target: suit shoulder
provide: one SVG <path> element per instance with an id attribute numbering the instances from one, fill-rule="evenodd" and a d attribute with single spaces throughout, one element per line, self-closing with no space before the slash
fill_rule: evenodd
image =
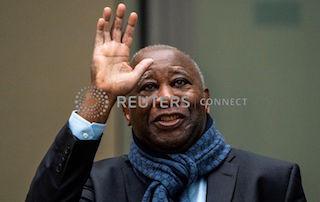
<path id="1" fill-rule="evenodd" d="M 251 167 L 263 169 L 269 170 L 267 169 L 278 169 L 276 170 L 283 169 L 291 169 L 296 166 L 297 166 L 297 164 L 290 162 L 273 158 L 272 158 L 251 152 L 239 149 L 234 149 L 233 147 L 232 152 L 233 156 L 235 157 L 233 161 L 240 165 L 241 167 L 241 165 L 245 167 Z"/>
<path id="2" fill-rule="evenodd" d="M 258 198 L 264 201 L 293 201 L 291 200 L 285 200 L 288 196 L 293 188 L 298 190 L 297 192 L 303 200 L 304 196 L 302 190 L 298 164 L 293 163 L 268 157 L 239 149 L 233 149 L 229 156 L 229 162 L 237 168 L 237 182 L 236 195 L 244 200 L 240 201 L 256 201 Z"/>

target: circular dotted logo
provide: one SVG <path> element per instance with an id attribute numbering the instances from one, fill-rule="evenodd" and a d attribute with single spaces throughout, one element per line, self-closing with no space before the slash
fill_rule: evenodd
<path id="1" fill-rule="evenodd" d="M 91 118 L 96 118 L 103 115 L 107 112 L 107 110 L 109 103 L 108 96 L 106 92 L 102 90 L 92 86 L 87 86 L 89 87 L 84 87 L 80 89 L 80 90 L 76 95 L 74 103 L 75 103 L 75 108 L 78 112 L 82 112 L 84 113 Z"/>

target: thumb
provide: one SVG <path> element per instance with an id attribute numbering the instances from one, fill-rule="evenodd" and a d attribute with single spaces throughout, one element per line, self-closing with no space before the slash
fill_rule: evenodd
<path id="1" fill-rule="evenodd" d="M 141 61 L 134 67 L 133 72 L 139 79 L 143 74 L 150 66 L 153 62 L 154 60 L 151 58 L 148 58 L 144 59 Z"/>

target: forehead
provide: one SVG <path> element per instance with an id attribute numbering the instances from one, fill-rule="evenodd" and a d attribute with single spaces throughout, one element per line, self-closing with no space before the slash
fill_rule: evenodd
<path id="1" fill-rule="evenodd" d="M 134 65 L 141 61 L 143 59 L 148 58 L 152 58 L 154 61 L 149 70 L 158 70 L 165 71 L 163 70 L 174 71 L 169 69 L 179 69 L 191 74 L 194 74 L 196 71 L 194 64 L 191 59 L 181 52 L 176 50 L 166 49 L 156 49 L 154 50 L 146 50 L 139 54 L 135 62 L 134 60 Z"/>

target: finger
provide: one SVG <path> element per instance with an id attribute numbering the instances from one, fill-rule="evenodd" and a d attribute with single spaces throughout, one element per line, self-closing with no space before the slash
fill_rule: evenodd
<path id="1" fill-rule="evenodd" d="M 106 41 L 110 41 L 111 40 L 110 31 L 110 20 L 112 11 L 110 7 L 105 7 L 103 13 L 103 17 L 105 21 L 104 30 L 104 39 L 105 43 Z"/>
<path id="2" fill-rule="evenodd" d="M 128 24 L 127 24 L 125 32 L 123 36 L 122 41 L 124 43 L 130 48 L 131 45 L 133 40 L 133 35 L 134 29 L 137 23 L 138 17 L 138 15 L 134 12 L 132 12 L 129 17 L 128 20 Z"/>
<path id="3" fill-rule="evenodd" d="M 144 59 L 141 61 L 134 67 L 133 72 L 136 76 L 138 78 L 140 78 L 144 73 L 150 66 L 153 62 L 154 60 L 151 58 L 147 58 L 145 59 Z"/>
<path id="4" fill-rule="evenodd" d="M 97 28 L 96 32 L 95 43 L 96 45 L 100 45 L 103 44 L 104 40 L 104 36 L 103 31 L 105 22 L 103 18 L 99 18 L 98 22 L 97 23 Z"/>
<path id="5" fill-rule="evenodd" d="M 118 42 L 122 41 L 121 40 L 121 33 L 122 23 L 125 13 L 126 8 L 124 4 L 120 3 L 117 8 L 116 13 L 116 14 L 112 27 L 112 39 Z"/>

